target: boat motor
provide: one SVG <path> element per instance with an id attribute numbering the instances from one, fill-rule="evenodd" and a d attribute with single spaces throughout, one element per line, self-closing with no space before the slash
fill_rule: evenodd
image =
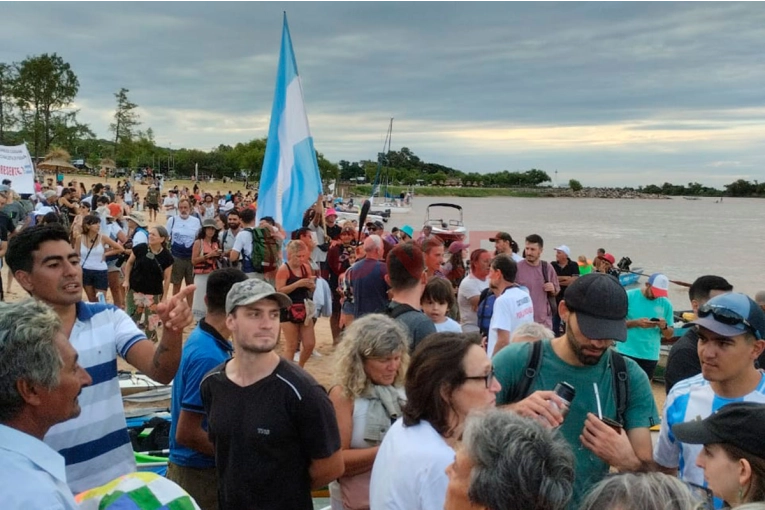
<path id="1" fill-rule="evenodd" d="M 625 272 L 629 272 L 632 261 L 629 257 L 622 257 L 618 263 L 617 266 L 619 270 Z"/>

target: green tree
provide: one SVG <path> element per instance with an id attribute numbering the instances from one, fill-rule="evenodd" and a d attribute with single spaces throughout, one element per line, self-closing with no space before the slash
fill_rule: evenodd
<path id="1" fill-rule="evenodd" d="M 569 187 L 572 191 L 577 192 L 581 191 L 583 188 L 582 184 L 577 180 L 575 179 L 570 179 L 569 182 Z"/>
<path id="2" fill-rule="evenodd" d="M 137 105 L 129 100 L 127 94 L 129 90 L 123 87 L 120 91 L 114 94 L 117 101 L 117 105 L 114 117 L 115 122 L 110 124 L 109 130 L 114 134 L 114 141 L 113 156 L 115 161 L 119 158 L 124 158 L 129 156 L 129 149 L 135 135 L 134 129 L 141 124 L 138 113 L 135 111 Z"/>
<path id="3" fill-rule="evenodd" d="M 18 106 L 26 116 L 26 128 L 33 142 L 33 154 L 36 156 L 48 150 L 52 137 L 52 127 L 56 118 L 64 115 L 63 110 L 71 105 L 79 90 L 79 82 L 70 65 L 55 53 L 52 55 L 44 54 L 40 56 L 29 57 L 17 65 L 17 78 L 14 82 L 12 92 Z"/>
<path id="4" fill-rule="evenodd" d="M 12 91 L 16 77 L 16 69 L 11 65 L 4 63 L 0 63 L 0 145 L 11 143 L 7 139 L 7 131 L 13 128 L 16 122 L 13 109 L 14 109 Z"/>

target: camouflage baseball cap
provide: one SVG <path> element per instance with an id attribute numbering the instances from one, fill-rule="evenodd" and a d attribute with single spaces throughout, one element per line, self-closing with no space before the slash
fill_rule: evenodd
<path id="1" fill-rule="evenodd" d="M 267 282 L 254 278 L 234 284 L 228 293 L 226 299 L 226 313 L 230 314 L 236 307 L 251 304 L 266 298 L 271 298 L 277 301 L 281 308 L 288 308 L 292 303 L 290 297 L 283 293 L 278 292 Z"/>

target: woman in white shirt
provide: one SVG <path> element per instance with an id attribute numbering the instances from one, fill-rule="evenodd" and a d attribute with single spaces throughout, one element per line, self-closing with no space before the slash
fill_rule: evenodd
<path id="1" fill-rule="evenodd" d="M 105 259 L 110 256 L 120 254 L 125 250 L 108 236 L 100 233 L 101 219 L 97 214 L 89 214 L 82 219 L 82 228 L 78 231 L 74 231 L 73 248 L 79 252 L 83 276 L 83 287 L 90 302 L 97 302 L 97 292 L 107 293 L 108 288 L 108 267 Z"/>
<path id="2" fill-rule="evenodd" d="M 369 487 L 372 467 L 383 437 L 393 424 L 402 414 L 401 407 L 404 401 L 403 382 L 409 360 L 408 349 L 408 334 L 400 322 L 381 314 L 368 314 L 353 322 L 345 331 L 336 353 L 336 368 L 335 373 L 337 384 L 330 389 L 329 396 L 333 404 L 337 418 L 345 469 L 343 476 L 330 485 L 332 510 L 369 510 Z"/>
<path id="3" fill-rule="evenodd" d="M 429 336 L 418 345 L 406 374 L 405 386 L 407 402 L 403 408 L 403 418 L 398 420 L 386 434 L 375 459 L 370 484 L 370 510 L 428 510 L 444 508 L 445 497 L 448 480 L 445 470 L 454 460 L 454 446 L 461 434 L 466 417 L 471 410 L 495 407 L 495 394 L 502 388 L 494 376 L 493 368 L 485 351 L 480 347 L 480 336 L 460 333 L 437 333 Z"/>

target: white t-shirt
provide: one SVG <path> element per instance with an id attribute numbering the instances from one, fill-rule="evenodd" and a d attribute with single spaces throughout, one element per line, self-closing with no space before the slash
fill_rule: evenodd
<path id="1" fill-rule="evenodd" d="M 250 260 L 252 255 L 252 244 L 253 242 L 252 235 L 249 231 L 245 231 L 243 226 L 236 235 L 236 236 L 232 250 L 238 252 L 240 256 L 239 259 L 240 264 L 244 265 L 244 258 Z M 251 226 L 246 228 L 252 228 Z"/>
<path id="2" fill-rule="evenodd" d="M 381 444 L 373 466 L 370 484 L 370 510 L 436 510 L 444 508 L 448 478 L 444 470 L 454 461 L 455 452 L 426 420 L 410 427 L 405 427 L 402 419 L 398 419 L 386 434 Z"/>
<path id="3" fill-rule="evenodd" d="M 472 308 L 469 299 L 480 295 L 483 290 L 489 287 L 489 282 L 476 277 L 471 273 L 463 279 L 459 286 L 457 299 L 460 315 L 460 321 L 463 332 L 478 332 L 480 330 L 477 324 L 477 314 Z"/>
<path id="4" fill-rule="evenodd" d="M 192 255 L 192 248 L 201 227 L 200 220 L 193 216 L 188 216 L 185 220 L 178 215 L 169 219 L 166 226 L 171 238 L 171 253 L 175 258 L 190 259 Z"/>
<path id="5" fill-rule="evenodd" d="M 133 247 L 137 246 L 141 244 L 148 244 L 148 237 L 144 230 L 139 230 L 137 228 L 132 238 L 133 243 L 132 245 Z"/>
<path id="6" fill-rule="evenodd" d="M 663 411 L 659 438 L 654 448 L 654 458 L 657 463 L 668 468 L 679 468 L 678 476 L 681 480 L 706 487 L 703 472 L 694 462 L 704 445 L 680 443 L 671 432 L 671 427 L 677 423 L 706 418 L 727 404 L 739 401 L 765 403 L 765 374 L 762 375 L 760 382 L 754 391 L 742 397 L 730 399 L 724 398 L 715 394 L 709 382 L 704 379 L 702 373 L 679 382 L 672 388 L 667 397 Z"/>
<path id="7" fill-rule="evenodd" d="M 445 321 L 441 323 L 434 323 L 437 332 L 451 332 L 462 333 L 463 330 L 459 323 L 452 319 L 447 316 Z"/>
<path id="8" fill-rule="evenodd" d="M 308 229 L 315 233 L 317 245 L 313 249 L 311 255 L 311 259 L 317 263 L 325 262 L 327 257 L 327 252 L 323 251 L 318 246 L 324 244 L 325 240 L 325 236 L 323 227 L 315 225 L 313 222 L 309 222 Z"/>
<path id="9" fill-rule="evenodd" d="M 497 330 L 502 329 L 511 333 L 521 324 L 534 322 L 533 309 L 533 304 L 528 292 L 518 287 L 510 287 L 503 292 L 495 301 L 490 326 L 487 345 L 487 351 L 492 357 L 497 340 Z"/>
<path id="10" fill-rule="evenodd" d="M 167 196 L 163 201 L 163 208 L 165 211 L 167 217 L 169 218 L 173 216 L 177 216 L 178 212 L 177 210 L 179 201 L 177 197 Z M 173 207 L 167 210 L 167 206 L 171 206 Z"/>

